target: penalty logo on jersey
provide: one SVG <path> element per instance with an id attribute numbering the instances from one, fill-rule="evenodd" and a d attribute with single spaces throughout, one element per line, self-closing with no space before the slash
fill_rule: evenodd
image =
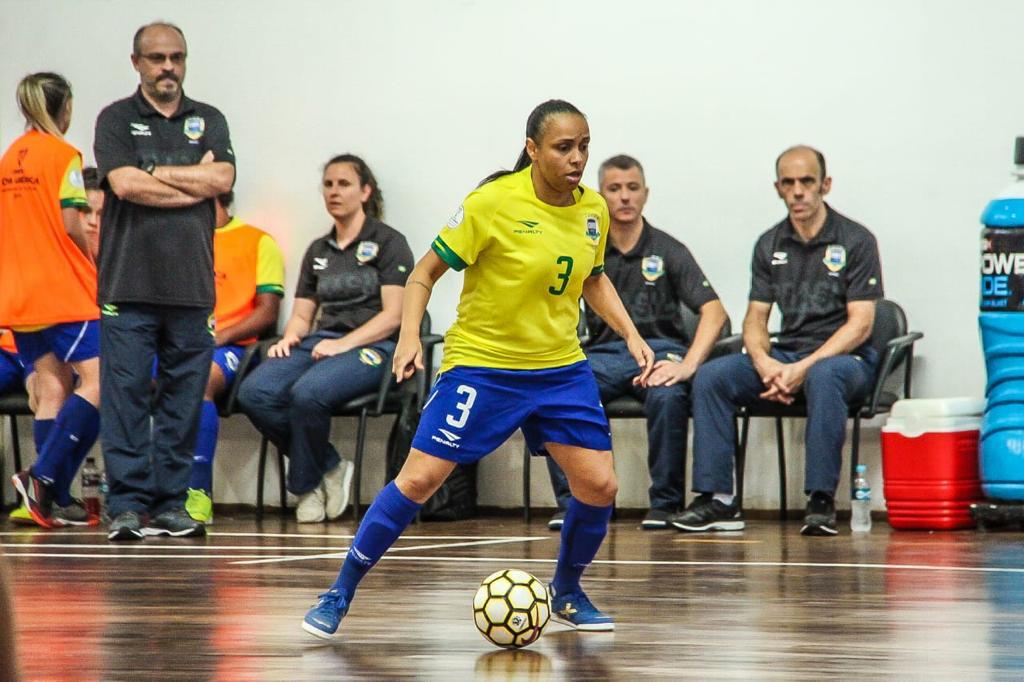
<path id="1" fill-rule="evenodd" d="M 643 277 L 649 282 L 654 282 L 664 275 L 665 269 L 663 258 L 657 255 L 652 255 L 642 259 L 641 264 Z"/>
<path id="2" fill-rule="evenodd" d="M 586 236 L 596 243 L 599 240 L 600 236 L 599 224 L 597 216 L 589 215 L 586 219 Z"/>
<path id="3" fill-rule="evenodd" d="M 376 258 L 379 252 L 379 246 L 376 242 L 370 241 L 362 241 L 357 245 L 356 254 L 356 259 L 360 264 L 364 264 Z"/>
<path id="4" fill-rule="evenodd" d="M 453 229 L 457 228 L 462 222 L 464 218 L 464 206 L 460 205 L 458 209 L 455 212 L 449 219 L 446 224 L 448 228 Z"/>

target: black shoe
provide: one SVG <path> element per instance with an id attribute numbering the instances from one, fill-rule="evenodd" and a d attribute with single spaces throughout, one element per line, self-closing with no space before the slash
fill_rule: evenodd
<path id="1" fill-rule="evenodd" d="M 651 509 L 645 516 L 641 524 L 642 530 L 662 530 L 669 528 L 669 520 L 671 513 L 665 510 L 655 509 Z"/>
<path id="2" fill-rule="evenodd" d="M 565 511 L 560 510 L 552 516 L 547 525 L 549 530 L 556 531 L 560 531 L 564 523 Z"/>
<path id="3" fill-rule="evenodd" d="M 670 517 L 669 521 L 672 526 L 681 531 L 697 532 L 702 531 L 736 531 L 741 530 L 746 526 L 737 502 L 727 505 L 716 499 L 709 493 L 703 493 L 693 500 L 686 510 Z"/>
<path id="4" fill-rule="evenodd" d="M 138 513 L 133 511 L 126 511 L 115 517 L 109 526 L 107 538 L 111 541 L 138 541 L 144 538 L 142 527 L 141 519 Z"/>
<path id="5" fill-rule="evenodd" d="M 174 537 L 202 537 L 206 535 L 205 525 L 191 518 L 184 507 L 163 512 L 151 520 L 142 531 L 146 535 L 166 535 Z"/>
<path id="6" fill-rule="evenodd" d="M 830 494 L 814 490 L 808 500 L 804 520 L 804 524 L 800 531 L 802 535 L 811 536 L 833 536 L 838 534 L 836 516 L 834 498 Z"/>

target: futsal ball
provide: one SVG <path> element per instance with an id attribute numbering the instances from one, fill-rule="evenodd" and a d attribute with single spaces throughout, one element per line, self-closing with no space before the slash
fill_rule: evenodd
<path id="1" fill-rule="evenodd" d="M 518 648 L 526 646 L 538 639 L 549 620 L 551 611 L 550 598 L 545 585 L 530 573 L 516 569 L 499 570 L 484 579 L 475 596 L 473 603 L 475 624 L 484 637 L 497 646 L 505 648 Z"/>

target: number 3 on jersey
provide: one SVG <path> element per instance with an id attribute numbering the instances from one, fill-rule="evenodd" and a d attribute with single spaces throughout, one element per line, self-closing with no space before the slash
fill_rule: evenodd
<path id="1" fill-rule="evenodd" d="M 476 388 L 463 384 L 460 384 L 456 390 L 457 395 L 465 395 L 466 399 L 462 402 L 456 404 L 456 408 L 459 412 L 458 418 L 450 414 L 446 415 L 446 423 L 454 428 L 463 428 L 467 422 L 477 394 Z"/>
<path id="2" fill-rule="evenodd" d="M 569 282 L 573 267 L 573 258 L 568 256 L 561 256 L 556 259 L 556 264 L 560 266 L 564 266 L 564 271 L 560 273 L 556 276 L 560 283 L 560 287 L 549 286 L 549 293 L 553 295 L 562 295 L 566 289 Z"/>

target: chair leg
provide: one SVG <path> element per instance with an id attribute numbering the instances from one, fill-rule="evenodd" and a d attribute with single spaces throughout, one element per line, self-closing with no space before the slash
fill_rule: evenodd
<path id="1" fill-rule="evenodd" d="M 354 461 L 353 512 L 353 520 L 358 521 L 361 514 L 361 503 L 360 505 L 362 464 L 368 415 L 368 410 L 364 407 L 360 414 L 357 430 L 356 448 Z"/>
<path id="2" fill-rule="evenodd" d="M 740 435 L 736 451 L 735 464 L 736 494 L 736 500 L 739 508 L 743 509 L 745 459 L 748 442 L 750 416 L 744 415 L 740 417 L 741 423 L 741 427 L 738 431 Z"/>
<path id="3" fill-rule="evenodd" d="M 257 521 L 261 521 L 263 516 L 264 506 L 264 494 L 263 490 L 265 478 L 266 462 L 268 443 L 267 437 L 261 437 L 260 452 L 258 462 L 256 505 L 256 517 Z"/>
<path id="4" fill-rule="evenodd" d="M 687 474 L 688 444 L 688 427 L 689 419 L 685 418 L 682 427 L 682 455 L 681 484 L 682 492 L 681 507 L 685 509 L 686 505 L 686 496 L 687 490 L 686 486 Z"/>
<path id="5" fill-rule="evenodd" d="M 531 454 L 528 446 L 524 444 L 523 471 L 523 518 L 525 523 L 530 523 L 531 519 L 531 512 L 530 508 L 531 504 Z"/>
<path id="6" fill-rule="evenodd" d="M 779 475 L 780 506 L 779 511 L 781 521 L 785 521 L 787 517 L 787 511 L 788 507 L 787 498 L 786 471 L 786 463 L 783 422 L 781 417 L 775 417 Z"/>
<path id="7" fill-rule="evenodd" d="M 854 492 L 854 481 L 856 477 L 856 469 L 859 462 L 859 447 L 861 418 L 859 413 L 854 416 L 853 431 L 851 441 L 851 457 L 850 480 L 851 500 Z"/>
<path id="8" fill-rule="evenodd" d="M 15 472 L 20 472 L 22 469 L 22 463 L 20 447 L 20 440 L 18 432 L 17 419 L 17 415 L 11 415 L 10 417 L 12 441 L 13 462 L 14 464 Z"/>
<path id="9" fill-rule="evenodd" d="M 279 490 L 280 512 L 282 516 L 287 515 L 288 510 L 287 501 L 286 478 L 287 475 L 285 458 L 284 454 L 280 448 L 276 448 L 279 474 Z"/>

